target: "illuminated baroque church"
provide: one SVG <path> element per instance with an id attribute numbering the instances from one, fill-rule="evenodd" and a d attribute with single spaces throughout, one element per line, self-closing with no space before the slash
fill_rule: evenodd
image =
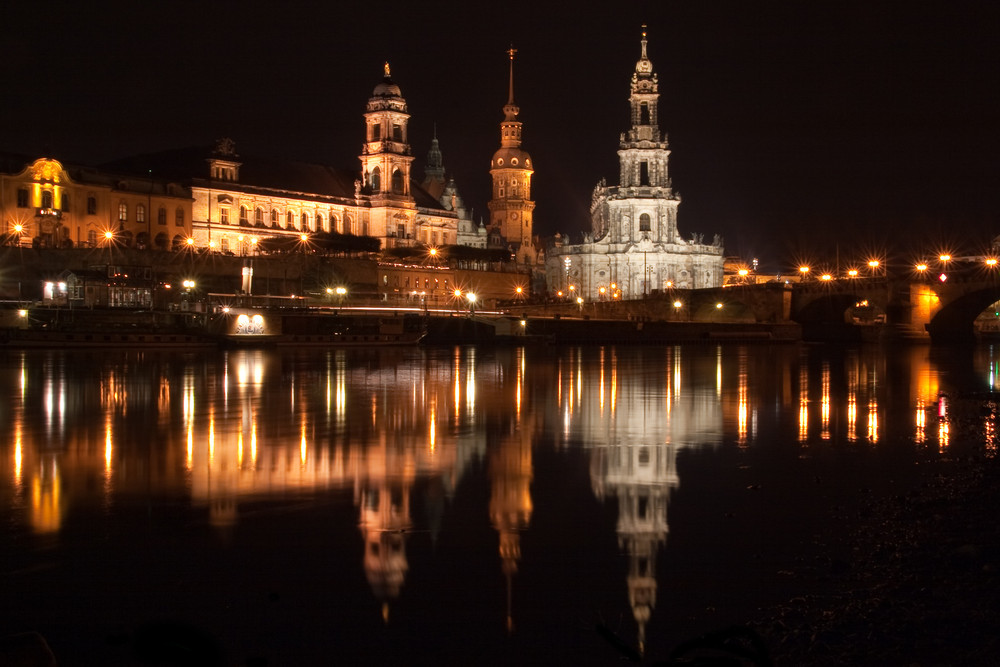
<path id="1" fill-rule="evenodd" d="M 668 169 L 669 144 L 658 123 L 659 98 L 658 79 L 648 55 L 645 29 L 641 41 L 641 55 L 631 79 L 630 106 L 630 129 L 621 135 L 618 153 L 620 163 L 619 186 L 608 185 L 603 178 L 594 189 L 591 207 L 592 229 L 581 244 L 571 245 L 558 241 L 546 254 L 546 280 L 551 293 L 572 288 L 585 299 L 639 299 L 654 292 L 673 288 L 688 289 L 722 286 L 724 251 L 719 235 L 707 244 L 700 233 L 684 240 L 679 232 L 676 219 L 681 196 L 674 191 Z"/>

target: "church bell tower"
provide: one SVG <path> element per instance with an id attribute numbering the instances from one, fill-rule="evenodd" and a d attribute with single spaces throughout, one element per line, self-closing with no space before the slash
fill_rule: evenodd
<path id="1" fill-rule="evenodd" d="M 531 199 L 531 181 L 533 167 L 530 155 L 521 148 L 522 136 L 522 123 L 517 120 L 520 110 L 514 101 L 513 74 L 513 63 L 516 50 L 512 48 L 507 51 L 510 61 L 509 94 L 507 103 L 503 108 L 505 118 L 501 124 L 501 148 L 495 152 L 491 161 L 492 197 L 489 203 L 491 232 L 498 233 L 503 237 L 514 252 L 519 262 L 534 264 L 538 256 L 533 243 L 533 212 L 535 204 Z"/>
<path id="2" fill-rule="evenodd" d="M 408 140 L 408 107 L 399 87 L 391 80 L 389 63 L 384 64 L 384 79 L 375 87 L 367 105 L 365 116 L 365 140 L 360 158 L 362 164 L 363 186 L 369 190 L 373 199 L 410 200 L 410 170 L 413 159 Z"/>

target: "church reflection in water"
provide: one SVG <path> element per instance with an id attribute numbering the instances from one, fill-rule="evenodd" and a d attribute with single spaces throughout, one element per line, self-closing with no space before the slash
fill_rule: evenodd
<path id="1" fill-rule="evenodd" d="M 410 575 L 406 545 L 414 528 L 413 503 L 417 485 L 439 490 L 432 508 L 431 532 L 439 530 L 461 479 L 478 463 L 484 464 L 489 485 L 487 520 L 496 534 L 500 573 L 506 579 L 506 629 L 514 631 L 522 534 L 531 531 L 537 493 L 533 458 L 541 440 L 558 448 L 582 448 L 590 457 L 590 485 L 598 502 L 617 505 L 616 539 L 627 562 L 621 586 L 633 614 L 640 648 L 657 605 L 657 565 L 667 544 L 669 497 L 679 486 L 678 456 L 685 448 L 713 446 L 755 447 L 762 419 L 777 414 L 778 426 L 792 419 L 801 446 L 819 446 L 832 441 L 877 447 L 886 433 L 886 401 L 899 399 L 899 379 L 891 398 L 882 388 L 889 373 L 884 356 L 859 350 L 824 358 L 793 346 L 765 354 L 751 346 L 617 349 L 613 348 L 405 350 L 362 354 L 340 350 L 303 356 L 256 350 L 231 351 L 222 358 L 123 352 L 79 362 L 60 352 L 11 354 L 0 370 L 10 406 L 3 418 L 2 475 L 4 515 L 40 534 L 58 534 L 76 508 L 128 502 L 131 497 L 184 492 L 221 532 L 234 530 L 244 503 L 338 489 L 351 491 L 363 548 L 359 560 L 386 622 Z M 906 412 L 912 417 L 903 434 L 921 448 L 949 448 L 949 404 L 940 389 L 940 372 L 925 347 L 912 349 L 892 372 L 904 376 Z M 996 387 L 995 360 L 976 358 L 974 367 L 988 369 L 988 387 Z M 992 421 L 984 419 L 984 438 L 996 450 Z"/>

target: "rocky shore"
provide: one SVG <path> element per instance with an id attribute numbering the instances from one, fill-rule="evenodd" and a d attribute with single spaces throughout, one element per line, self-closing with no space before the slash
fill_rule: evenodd
<path id="1" fill-rule="evenodd" d="M 947 452 L 928 457 L 921 484 L 896 497 L 870 498 L 854 516 L 836 516 L 832 519 L 856 526 L 847 537 L 828 541 L 818 562 L 805 562 L 788 575 L 798 577 L 806 594 L 763 612 L 750 626 L 764 639 L 774 665 L 995 665 L 1000 659 L 1000 472 L 995 431 L 1000 395 L 951 398 L 950 441 L 970 443 L 971 453 L 949 457 Z"/>

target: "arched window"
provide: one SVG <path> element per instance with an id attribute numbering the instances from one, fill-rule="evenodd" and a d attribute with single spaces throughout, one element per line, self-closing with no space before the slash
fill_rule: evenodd
<path id="1" fill-rule="evenodd" d="M 649 107 L 647 102 L 642 102 L 640 105 L 640 112 L 639 125 L 650 125 L 650 118 Z"/>
<path id="2" fill-rule="evenodd" d="M 240 214 L 239 225 L 249 226 L 248 211 L 246 206 L 240 206 Z"/>
<path id="3" fill-rule="evenodd" d="M 398 169 L 393 172 L 392 177 L 392 192 L 395 194 L 404 194 L 403 173 Z"/>
<path id="4" fill-rule="evenodd" d="M 330 215 L 330 231 L 335 232 L 340 232 L 344 231 L 340 228 L 340 221 L 337 215 Z"/>
<path id="5" fill-rule="evenodd" d="M 136 221 L 139 223 L 145 223 L 145 216 L 146 212 L 144 204 L 138 204 L 136 207 Z"/>
<path id="6" fill-rule="evenodd" d="M 49 190 L 42 190 L 42 209 L 51 209 L 53 206 L 53 193 Z"/>
<path id="7" fill-rule="evenodd" d="M 185 223 L 185 217 L 183 208 L 179 207 L 175 210 L 175 226 L 180 227 L 184 227 Z"/>
<path id="8" fill-rule="evenodd" d="M 124 202 L 119 203 L 119 211 L 118 218 L 119 222 L 126 222 L 128 217 L 128 205 Z"/>
<path id="9" fill-rule="evenodd" d="M 327 231 L 323 227 L 323 218 L 322 214 L 318 213 L 317 212 L 315 222 L 315 231 Z"/>
<path id="10" fill-rule="evenodd" d="M 279 215 L 277 209 L 272 209 L 270 217 L 271 223 L 272 228 L 278 228 L 278 223 Z"/>
<path id="11" fill-rule="evenodd" d="M 309 231 L 309 218 L 308 213 L 302 211 L 301 216 L 301 231 Z"/>
<path id="12" fill-rule="evenodd" d="M 651 230 L 650 216 L 646 213 L 642 213 L 639 218 L 639 230 L 647 232 Z"/>
<path id="13" fill-rule="evenodd" d="M 352 216 L 348 215 L 345 218 L 345 226 L 344 233 L 349 234 L 355 234 L 354 221 Z"/>
<path id="14" fill-rule="evenodd" d="M 255 210 L 255 225 L 261 228 L 264 224 L 264 213 L 262 207 L 257 207 Z"/>
<path id="15" fill-rule="evenodd" d="M 95 215 L 97 212 L 97 202 L 96 197 L 92 196 L 87 196 L 87 215 Z"/>
<path id="16" fill-rule="evenodd" d="M 286 212 L 286 229 L 294 229 L 294 213 L 290 210 Z"/>
<path id="17" fill-rule="evenodd" d="M 371 188 L 373 193 L 377 193 L 381 191 L 381 176 L 379 167 L 375 167 L 371 173 L 370 179 L 371 181 Z"/>
<path id="18" fill-rule="evenodd" d="M 158 225 L 167 225 L 167 212 L 165 207 L 158 207 L 157 220 Z"/>

